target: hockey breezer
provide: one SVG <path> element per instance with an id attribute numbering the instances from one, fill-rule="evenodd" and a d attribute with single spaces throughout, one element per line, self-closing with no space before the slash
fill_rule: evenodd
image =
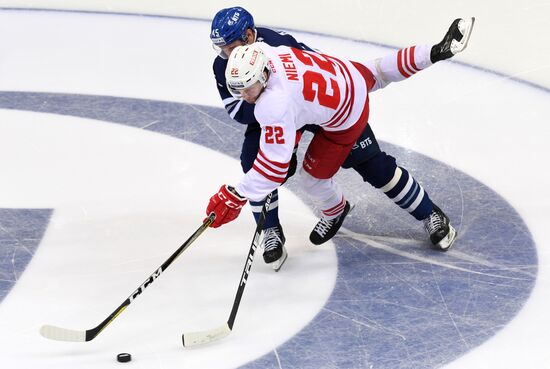
<path id="1" fill-rule="evenodd" d="M 94 328 L 84 331 L 68 329 L 50 325 L 45 325 L 41 327 L 40 334 L 46 338 L 59 341 L 82 342 L 91 341 L 111 323 L 119 315 L 150 285 L 165 271 L 180 254 L 184 251 L 208 228 L 215 218 L 215 214 L 210 214 L 199 228 L 157 269 L 147 278 L 145 282 L 136 289 L 121 305 L 102 322 Z"/>
<path id="2" fill-rule="evenodd" d="M 231 312 L 227 323 L 219 327 L 210 330 L 195 332 L 183 333 L 182 338 L 183 346 L 188 347 L 208 343 L 226 337 L 232 330 L 240 303 L 247 281 L 253 262 L 256 249 L 259 245 L 260 237 L 268 210 L 271 202 L 272 192 L 267 197 L 262 209 L 256 228 L 252 242 L 249 250 L 241 276 Z"/>

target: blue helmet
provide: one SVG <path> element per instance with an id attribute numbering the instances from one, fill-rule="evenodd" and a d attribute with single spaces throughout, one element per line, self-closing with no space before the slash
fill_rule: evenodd
<path id="1" fill-rule="evenodd" d="M 248 11 L 241 7 L 224 8 L 217 13 L 212 21 L 210 37 L 215 46 L 220 47 L 230 44 L 236 40 L 239 39 L 246 42 L 246 30 L 250 28 L 254 29 L 254 21 L 252 16 Z"/>

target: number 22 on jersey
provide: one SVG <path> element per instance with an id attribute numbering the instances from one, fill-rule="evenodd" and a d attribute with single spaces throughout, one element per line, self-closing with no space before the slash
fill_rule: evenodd
<path id="1" fill-rule="evenodd" d="M 304 99 L 311 102 L 315 101 L 316 96 L 319 105 L 336 110 L 340 103 L 340 89 L 336 80 L 332 78 L 329 78 L 331 88 L 333 92 L 330 95 L 327 91 L 328 85 L 324 75 L 314 70 L 307 70 L 303 75 L 303 82 L 304 84 L 302 92 Z M 331 61 L 326 59 L 321 55 L 293 48 L 291 49 L 295 55 L 304 65 L 310 66 L 314 66 L 314 64 L 322 70 L 336 76 L 334 65 Z"/>
<path id="2" fill-rule="evenodd" d="M 283 128 L 279 126 L 266 126 L 265 129 L 265 140 L 266 144 L 283 144 L 285 143 L 284 136 L 283 138 L 284 133 Z"/>

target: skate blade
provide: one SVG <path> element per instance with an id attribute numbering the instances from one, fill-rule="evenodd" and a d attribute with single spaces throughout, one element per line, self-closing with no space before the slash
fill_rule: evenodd
<path id="1" fill-rule="evenodd" d="M 277 260 L 273 262 L 270 264 L 275 271 L 276 272 L 278 272 L 281 268 L 285 262 L 288 256 L 287 252 L 285 247 L 283 245 L 283 253 L 281 257 Z"/>
<path id="2" fill-rule="evenodd" d="M 458 25 L 459 29 L 463 36 L 460 41 L 454 40 L 451 42 L 450 49 L 454 56 L 458 53 L 463 51 L 467 46 L 474 25 L 475 19 L 474 17 L 467 19 L 462 19 Z"/>
<path id="3" fill-rule="evenodd" d="M 450 224 L 449 227 L 449 232 L 446 237 L 441 240 L 437 245 L 442 251 L 447 251 L 450 249 L 454 242 L 456 238 L 457 234 L 456 230 Z"/>

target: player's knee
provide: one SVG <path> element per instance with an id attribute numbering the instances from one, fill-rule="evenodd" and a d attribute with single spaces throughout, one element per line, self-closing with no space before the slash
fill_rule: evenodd
<path id="1" fill-rule="evenodd" d="M 306 172 L 302 167 L 299 171 L 300 181 L 305 191 L 309 193 L 315 193 L 316 189 L 316 188 L 320 186 L 322 181 L 327 181 L 325 180 L 317 179 L 310 174 Z"/>
<path id="2" fill-rule="evenodd" d="M 394 175 L 397 167 L 396 160 L 393 156 L 389 155 L 384 152 L 380 152 L 380 153 L 366 161 L 354 167 L 356 171 L 360 174 L 365 182 L 367 182 L 377 188 L 381 188 L 391 181 Z"/>

